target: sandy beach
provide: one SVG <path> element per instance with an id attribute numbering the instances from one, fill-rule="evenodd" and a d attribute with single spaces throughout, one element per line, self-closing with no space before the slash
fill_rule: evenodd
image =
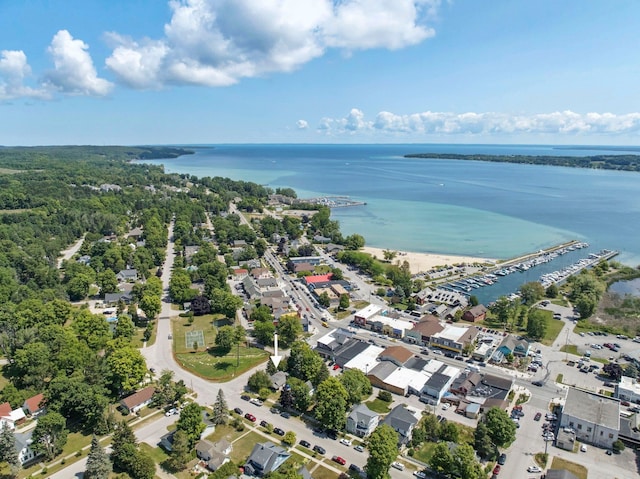
<path id="1" fill-rule="evenodd" d="M 410 266 L 411 273 L 416 274 L 421 272 L 425 272 L 437 266 L 458 264 L 465 263 L 469 264 L 478 263 L 495 263 L 496 259 L 481 258 L 462 256 L 427 253 L 419 253 L 396 250 L 390 249 L 398 253 L 392 261 L 395 264 L 399 262 L 407 261 Z M 380 260 L 384 260 L 384 254 L 385 248 L 379 248 L 366 246 L 361 250 L 370 254 Z"/>

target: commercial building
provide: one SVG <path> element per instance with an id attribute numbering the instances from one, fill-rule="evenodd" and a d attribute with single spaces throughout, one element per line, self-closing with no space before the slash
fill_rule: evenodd
<path id="1" fill-rule="evenodd" d="M 619 383 L 616 385 L 615 392 L 615 397 L 621 400 L 637 403 L 640 403 L 640 383 L 635 379 L 630 377 L 622 376 Z"/>
<path id="2" fill-rule="evenodd" d="M 620 428 L 620 401 L 616 399 L 574 388 L 569 388 L 560 419 L 560 426 L 570 428 L 575 431 L 577 440 L 605 448 L 611 448 L 613 443 L 617 440 Z"/>
<path id="3" fill-rule="evenodd" d="M 431 346 L 452 351 L 459 354 L 476 339 L 480 331 L 477 327 L 473 326 L 469 327 L 462 327 L 450 325 L 447 325 L 444 330 L 432 336 L 430 342 Z"/>

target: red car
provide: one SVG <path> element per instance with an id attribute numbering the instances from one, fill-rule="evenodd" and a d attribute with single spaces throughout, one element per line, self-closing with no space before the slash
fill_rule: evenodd
<path id="1" fill-rule="evenodd" d="M 334 364 L 333 369 L 333 370 L 337 370 L 341 368 L 340 367 L 338 364 Z"/>
<path id="2" fill-rule="evenodd" d="M 244 417 L 249 420 L 253 422 L 256 422 L 256 417 L 253 415 L 249 413 L 246 413 Z"/>
<path id="3" fill-rule="evenodd" d="M 335 462 L 341 465 L 345 465 L 346 464 L 346 460 L 343 458 L 339 456 L 333 456 L 332 459 Z"/>
<path id="4" fill-rule="evenodd" d="M 493 474 L 496 475 L 498 475 L 500 473 L 501 467 L 500 465 L 496 465 L 493 470 Z"/>

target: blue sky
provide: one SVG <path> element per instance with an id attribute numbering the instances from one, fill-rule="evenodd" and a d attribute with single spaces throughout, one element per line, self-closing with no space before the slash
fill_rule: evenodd
<path id="1" fill-rule="evenodd" d="M 639 2 L 632 0 L 538 0 L 534 1 L 490 0 L 225 0 L 0 0 L 0 145 L 83 144 L 296 143 L 512 143 L 638 145 L 640 134 Z"/>

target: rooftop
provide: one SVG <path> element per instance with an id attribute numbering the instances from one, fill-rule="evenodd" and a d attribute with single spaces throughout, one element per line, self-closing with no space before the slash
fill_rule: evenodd
<path id="1" fill-rule="evenodd" d="M 574 388 L 569 388 L 563 410 L 563 414 L 592 423 L 601 425 L 614 430 L 619 430 L 620 426 L 620 404 L 619 400 Z"/>
<path id="2" fill-rule="evenodd" d="M 351 356 L 351 358 L 342 366 L 346 369 L 358 369 L 366 374 L 375 367 L 378 363 L 376 360 L 380 354 L 385 350 L 381 347 L 372 345 L 358 341 L 358 349 L 352 348 L 352 352 L 356 353 Z"/>
<path id="3" fill-rule="evenodd" d="M 381 312 L 382 308 L 379 306 L 372 304 L 369 305 L 362 309 L 357 311 L 354 315 L 354 317 L 360 317 L 367 318 L 367 319 Z"/>
<path id="4" fill-rule="evenodd" d="M 468 328 L 448 325 L 440 332 L 435 334 L 434 336 L 440 338 L 445 339 L 456 342 L 462 338 L 467 332 Z"/>
<path id="5" fill-rule="evenodd" d="M 413 356 L 412 352 L 406 348 L 402 346 L 388 346 L 381 354 L 381 356 L 394 360 L 400 364 L 403 364 Z"/>

